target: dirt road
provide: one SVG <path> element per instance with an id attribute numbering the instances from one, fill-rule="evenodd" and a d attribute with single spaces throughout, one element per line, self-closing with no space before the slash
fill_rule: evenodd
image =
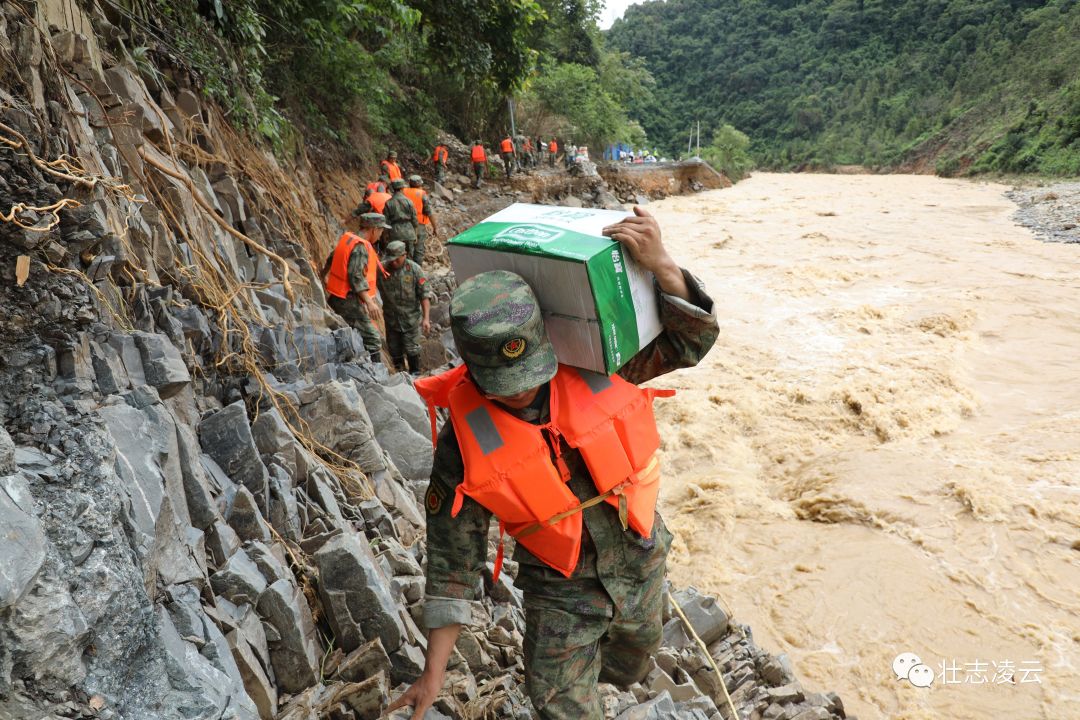
<path id="1" fill-rule="evenodd" d="M 1003 196 L 1004 186 L 918 176 L 757 175 L 733 188 L 651 204 L 679 261 L 702 276 L 716 302 L 722 336 L 702 366 L 657 381 L 680 390 L 676 398 L 658 403 L 667 470 L 662 508 L 677 537 L 670 573 L 677 585 L 691 584 L 722 597 L 766 649 L 789 654 L 806 686 L 837 690 L 859 718 L 1080 719 L 1080 246 L 1041 243 L 1009 219 L 1016 207 Z M 931 687 L 917 687 L 892 673 L 893 659 L 911 651 L 935 672 Z"/>

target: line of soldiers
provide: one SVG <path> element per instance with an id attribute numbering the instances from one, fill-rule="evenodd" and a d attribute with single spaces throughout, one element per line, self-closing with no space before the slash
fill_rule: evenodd
<path id="1" fill-rule="evenodd" d="M 498 144 L 500 157 L 503 163 L 504 175 L 508 180 L 515 170 L 538 167 L 546 156 L 550 166 L 554 167 L 559 148 L 557 140 L 553 137 L 546 143 L 537 137 L 535 143 L 531 137 L 519 136 L 514 137 L 508 134 Z M 470 158 L 473 174 L 473 188 L 481 187 L 488 161 L 488 153 L 481 139 L 475 139 L 470 151 Z M 432 159 L 436 164 L 436 175 L 438 179 L 440 150 L 436 147 L 436 157 Z M 442 168 L 445 172 L 445 155 L 443 155 Z M 438 146 L 444 150 L 445 146 Z"/>
<path id="2" fill-rule="evenodd" d="M 365 348 L 373 362 L 381 362 L 382 338 L 376 323 L 383 321 L 387 348 L 395 369 L 408 371 L 415 376 L 421 372 L 421 337 L 431 331 L 430 307 L 433 296 L 423 269 L 428 232 L 438 237 L 438 225 L 421 176 L 412 174 L 406 183 L 394 150 L 380 164 L 380 178 L 366 185 L 362 202 L 353 212 L 353 222 L 358 221 L 359 233 L 346 229 L 326 259 L 322 271 L 329 306 L 362 335 Z"/>
<path id="3" fill-rule="evenodd" d="M 428 235 L 439 236 L 438 224 L 421 176 L 414 174 L 405 179 L 396 151 L 390 150 L 379 165 L 379 177 L 365 186 L 362 202 L 352 213 L 359 223 L 358 232 L 346 231 L 326 259 L 322 271 L 330 307 L 360 333 L 373 362 L 381 362 L 382 336 L 377 326 L 380 321 L 384 322 L 387 347 L 394 367 L 418 375 L 421 370 L 421 334 L 429 333 L 431 293 L 423 269 Z M 498 144 L 506 178 L 510 178 L 515 168 L 535 167 L 542 162 L 544 154 L 553 167 L 559 148 L 555 137 L 545 143 L 541 139 L 507 135 Z M 478 139 L 472 147 L 470 156 L 476 189 L 481 186 L 488 159 L 484 144 Z M 433 150 L 432 161 L 436 182 L 445 180 L 449 154 L 448 146 L 440 144 Z"/>

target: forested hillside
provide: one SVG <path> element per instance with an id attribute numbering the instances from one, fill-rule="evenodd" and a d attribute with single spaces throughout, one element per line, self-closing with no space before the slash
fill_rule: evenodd
<path id="1" fill-rule="evenodd" d="M 725 123 L 748 134 L 758 163 L 773 167 L 827 164 L 858 164 L 930 168 L 947 175 L 971 170 L 1071 174 L 1080 173 L 1080 4 L 1072 0 L 655 0 L 631 7 L 606 36 L 612 46 L 643 60 L 657 82 L 652 97 L 629 108 L 653 141 L 672 151 L 685 150 L 691 123 L 701 120 L 703 147 Z"/>
<path id="2" fill-rule="evenodd" d="M 449 3 L 436 0 L 119 0 L 107 3 L 109 18 L 122 33 L 116 49 L 135 60 L 152 86 L 168 79 L 155 77 L 154 64 L 176 65 L 193 71 L 204 93 L 224 106 L 235 126 L 261 134 L 279 149 L 287 149 L 303 136 L 308 142 L 370 159 L 390 145 L 426 154 L 439 130 L 448 130 L 465 139 L 480 135 L 487 141 L 510 130 L 508 99 L 515 98 L 523 106 L 517 117 L 518 131 L 592 138 L 595 142 L 643 137 L 640 128 L 629 123 L 623 108 L 628 101 L 648 102 L 649 76 L 622 54 L 605 51 L 595 22 L 603 3 L 598 0 L 473 0 Z"/>

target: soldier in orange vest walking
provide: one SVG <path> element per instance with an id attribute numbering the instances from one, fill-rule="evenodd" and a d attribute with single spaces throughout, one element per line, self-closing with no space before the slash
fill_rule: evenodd
<path id="1" fill-rule="evenodd" d="M 328 305 L 362 336 L 365 348 L 373 362 L 381 362 L 382 338 L 375 323 L 382 321 L 382 312 L 375 298 L 377 290 L 377 276 L 382 270 L 375 247 L 384 229 L 389 228 L 383 215 L 375 213 L 366 213 L 360 216 L 361 234 L 346 232 L 341 235 L 333 251 L 327 256 L 321 274 L 324 281 Z"/>
<path id="2" fill-rule="evenodd" d="M 641 680 L 662 636 L 662 590 L 671 535 L 655 510 L 660 473 L 656 454 L 660 441 L 652 412 L 652 398 L 670 393 L 640 388 L 638 384 L 674 369 L 696 365 L 713 344 L 719 332 L 711 301 L 700 282 L 675 264 L 664 248 L 656 220 L 639 207 L 633 215 L 603 230 L 655 277 L 664 331 L 611 377 L 558 364 L 535 294 L 519 275 L 503 271 L 484 272 L 462 282 L 451 300 L 451 330 L 465 365 L 415 384 L 428 403 L 449 408 L 449 420 L 438 434 L 433 471 L 425 500 L 429 541 L 423 620 L 429 632 L 424 673 L 389 709 L 411 705 L 414 720 L 422 718 L 443 687 L 446 667 L 462 626 L 471 623 L 483 592 L 489 522 L 498 517 L 501 530 L 515 537 L 516 587 L 523 592 L 526 628 L 523 646 L 527 690 L 540 720 L 603 720 L 597 684 L 601 680 L 625 687 Z M 494 563 L 496 575 L 502 563 L 501 544 Z"/>
<path id="3" fill-rule="evenodd" d="M 514 144 L 512 138 L 508 135 L 500 142 L 500 152 L 504 165 L 504 170 L 507 178 L 511 178 L 515 159 L 515 153 Z"/>
<path id="4" fill-rule="evenodd" d="M 436 219 L 432 210 L 427 191 L 422 188 L 423 180 L 419 175 L 410 175 L 409 180 L 409 187 L 403 189 L 404 194 L 411 200 L 416 210 L 418 225 L 416 229 L 416 239 L 410 255 L 411 260 L 422 267 L 425 256 L 425 248 L 429 227 L 433 236 L 438 236 L 438 228 Z"/>
<path id="5" fill-rule="evenodd" d="M 444 181 L 448 159 L 448 149 L 446 145 L 438 144 L 434 150 L 432 160 L 434 168 L 434 175 L 435 181 L 441 183 Z"/>
<path id="6" fill-rule="evenodd" d="M 549 161 L 549 165 L 553 168 L 555 165 L 556 159 L 558 152 L 558 144 L 555 138 L 553 136 L 548 145 Z"/>
<path id="7" fill-rule="evenodd" d="M 487 163 L 487 157 L 485 148 L 480 140 L 476 140 L 471 148 L 470 157 L 474 177 L 473 188 L 481 188 L 482 180 Z"/>

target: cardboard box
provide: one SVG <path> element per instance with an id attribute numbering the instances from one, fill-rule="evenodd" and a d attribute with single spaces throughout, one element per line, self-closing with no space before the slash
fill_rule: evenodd
<path id="1" fill-rule="evenodd" d="M 619 243 L 601 235 L 602 228 L 626 217 L 627 212 L 525 204 L 516 203 L 449 240 L 448 252 L 458 283 L 482 272 L 500 269 L 518 273 L 530 284 L 540 302 L 549 336 L 561 363 L 609 374 L 616 371 L 662 331 L 652 274 L 641 269 Z"/>

